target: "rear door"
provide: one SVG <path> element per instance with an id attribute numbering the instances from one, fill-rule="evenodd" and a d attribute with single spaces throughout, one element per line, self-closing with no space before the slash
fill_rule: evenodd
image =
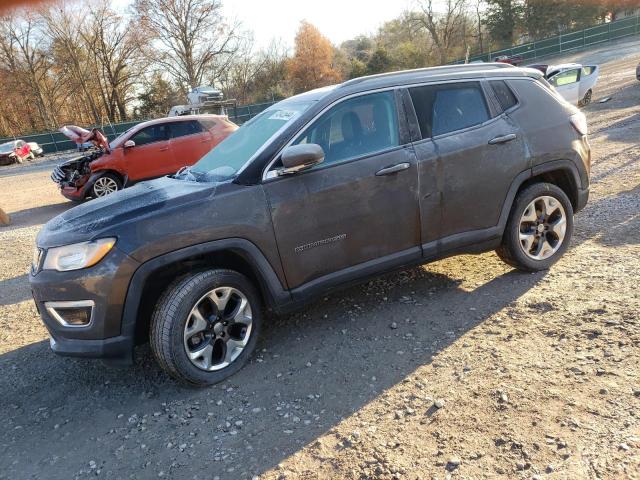
<path id="1" fill-rule="evenodd" d="M 171 165 L 171 169 L 169 173 L 174 172 L 185 166 L 190 166 L 194 164 L 207 153 L 211 150 L 211 134 L 203 128 L 201 124 L 196 120 L 181 121 L 169 123 L 170 133 L 170 145 L 173 161 Z"/>
<path id="2" fill-rule="evenodd" d="M 421 258 L 416 160 L 411 143 L 400 136 L 398 113 L 394 90 L 364 94 L 340 101 L 320 116 L 295 140 L 294 144 L 312 143 L 320 145 L 326 154 L 324 162 L 308 170 L 292 175 L 279 177 L 273 174 L 278 167 L 278 162 L 267 172 L 264 187 L 268 198 L 278 246 L 289 287 L 295 289 L 304 285 L 311 289 L 360 277 L 367 272 L 374 273 L 385 267 Z"/>
<path id="3" fill-rule="evenodd" d="M 149 126 L 133 134 L 129 139 L 135 141 L 135 146 L 123 149 L 123 157 L 127 176 L 134 181 L 158 177 L 164 175 L 173 168 L 173 158 L 170 150 L 169 139 L 169 131 L 168 124 L 164 123 Z"/>
<path id="4" fill-rule="evenodd" d="M 420 194 L 425 255 L 429 255 L 436 250 L 458 247 L 494 235 L 507 194 L 512 182 L 519 173 L 529 168 L 523 136 L 518 126 L 508 116 L 509 108 L 517 108 L 517 100 L 510 90 L 511 104 L 499 111 L 493 93 L 489 99 L 480 80 L 413 87 L 409 89 L 423 139 L 415 144 L 419 165 L 421 190 Z"/>
<path id="5" fill-rule="evenodd" d="M 573 105 L 577 105 L 579 100 L 581 99 L 580 94 L 580 90 L 581 68 L 576 68 L 562 72 L 555 75 L 548 80 L 551 85 L 553 85 L 563 98 Z"/>

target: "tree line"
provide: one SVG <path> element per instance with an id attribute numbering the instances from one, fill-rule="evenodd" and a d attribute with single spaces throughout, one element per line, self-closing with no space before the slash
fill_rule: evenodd
<path id="1" fill-rule="evenodd" d="M 223 15 L 222 0 L 134 0 L 126 13 L 114 11 L 108 0 L 59 0 L 24 9 L 17 9 L 2 13 L 0 21 L 0 136 L 15 136 L 55 129 L 64 124 L 98 125 L 166 115 L 172 105 L 185 103 L 189 88 L 202 85 L 214 85 L 241 105 L 278 99 L 303 91 L 363 75 L 442 64 L 459 58 L 557 34 L 611 20 L 639 6 L 637 0 L 417 0 L 414 8 L 386 22 L 373 34 L 359 36 L 335 46 L 311 23 L 302 21 L 291 50 L 275 41 L 265 48 L 257 48 L 248 27 Z"/>

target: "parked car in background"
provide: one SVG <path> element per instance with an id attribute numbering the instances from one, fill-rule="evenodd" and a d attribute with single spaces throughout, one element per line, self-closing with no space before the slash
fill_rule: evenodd
<path id="1" fill-rule="evenodd" d="M 85 142 L 77 144 L 77 150 L 80 152 L 84 152 L 89 150 L 95 147 L 95 145 L 91 142 Z"/>
<path id="2" fill-rule="evenodd" d="M 514 66 L 518 66 L 523 63 L 524 59 L 525 58 L 520 55 L 504 55 L 496 57 L 493 61 L 500 63 L 505 63 Z"/>
<path id="3" fill-rule="evenodd" d="M 6 165 L 14 163 L 23 163 L 24 160 L 31 160 L 35 158 L 35 154 L 31 150 L 30 144 L 22 140 L 15 140 L 0 145 L 0 165 Z"/>
<path id="4" fill-rule="evenodd" d="M 636 68 L 636 76 L 639 81 L 640 81 L 640 64 L 638 64 L 638 66 Z"/>
<path id="5" fill-rule="evenodd" d="M 574 216 L 588 201 L 591 156 L 585 115 L 554 92 L 539 72 L 495 63 L 448 66 L 365 77 L 298 95 L 271 106 L 244 125 L 190 168 L 176 175 L 158 179 L 69 210 L 47 223 L 38 235 L 30 281 L 35 303 L 51 336 L 51 347 L 58 354 L 106 358 L 116 362 L 132 362 L 134 345 L 150 340 L 152 353 L 168 374 L 190 385 L 214 384 L 237 372 L 250 357 L 265 324 L 264 309 L 284 312 L 338 287 L 406 266 L 418 265 L 457 254 L 495 250 L 504 262 L 523 271 L 547 270 L 566 253 L 572 237 Z M 165 121 L 152 128 L 174 127 Z"/>
<path id="6" fill-rule="evenodd" d="M 542 72 L 549 83 L 554 86 L 558 93 L 570 103 L 580 106 L 585 106 L 591 103 L 594 89 L 597 83 L 599 75 L 599 66 L 595 65 L 585 65 L 574 63 L 554 65 L 535 64 L 527 67 L 534 68 Z"/>
<path id="7" fill-rule="evenodd" d="M 109 144 L 99 131 L 90 132 L 76 127 L 63 127 L 62 132 L 80 145 L 89 141 L 93 142 L 96 148 L 86 155 L 72 159 L 56 167 L 52 174 L 52 179 L 59 185 L 62 195 L 69 199 L 78 201 L 105 196 L 141 181 L 175 173 L 183 167 L 192 165 L 238 128 L 225 116 L 211 115 L 195 115 L 191 116 L 158 119 L 142 123 L 128 130 Z"/>
<path id="8" fill-rule="evenodd" d="M 44 155 L 44 151 L 40 145 L 36 142 L 28 142 L 29 146 L 30 146 L 31 152 L 33 152 L 35 156 L 39 157 L 43 157 Z"/>

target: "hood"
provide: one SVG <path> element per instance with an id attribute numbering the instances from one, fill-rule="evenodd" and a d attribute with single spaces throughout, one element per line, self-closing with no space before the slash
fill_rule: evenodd
<path id="1" fill-rule="evenodd" d="M 43 248 L 71 244 L 111 236 L 118 237 L 118 232 L 125 228 L 134 227 L 137 223 L 154 216 L 162 215 L 171 210 L 184 208 L 190 204 L 199 202 L 214 194 L 217 184 L 190 182 L 167 177 L 141 183 L 105 197 L 86 202 L 67 211 L 49 221 L 38 234 L 36 245 Z"/>
<path id="2" fill-rule="evenodd" d="M 109 144 L 105 135 L 101 131 L 96 128 L 94 128 L 90 131 L 74 125 L 60 127 L 59 131 L 76 143 L 81 145 L 89 142 L 102 149 L 108 153 L 110 150 Z"/>

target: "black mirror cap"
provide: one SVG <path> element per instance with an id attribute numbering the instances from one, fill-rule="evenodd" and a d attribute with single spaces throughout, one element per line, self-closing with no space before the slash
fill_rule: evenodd
<path id="1" fill-rule="evenodd" d="M 325 157 L 324 151 L 320 145 L 314 144 L 301 144 L 299 145 L 293 145 L 286 148 L 281 155 L 282 164 L 285 170 L 298 170 L 310 167 L 323 162 Z"/>

